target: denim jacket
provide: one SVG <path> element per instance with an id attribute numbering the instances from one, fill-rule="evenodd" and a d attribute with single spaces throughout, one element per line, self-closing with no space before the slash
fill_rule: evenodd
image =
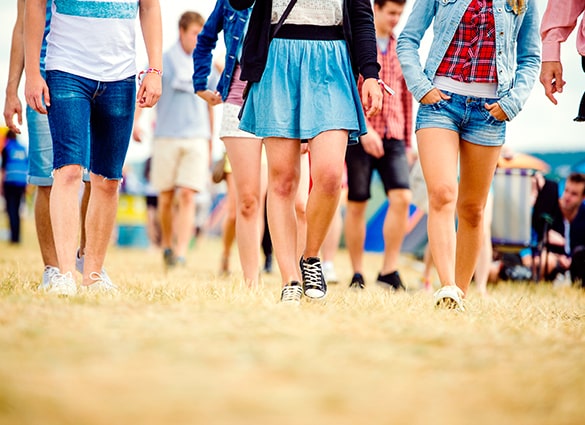
<path id="1" fill-rule="evenodd" d="M 493 9 L 495 22 L 496 46 L 497 91 L 498 103 L 511 121 L 523 107 L 538 76 L 540 65 L 540 44 L 538 11 L 534 0 L 527 0 L 525 9 L 518 14 L 514 12 L 506 0 L 493 0 Z M 464 13 L 472 0 L 417 0 L 405 26 L 398 39 L 397 52 L 407 86 L 418 102 L 434 87 L 432 83 L 438 68 L 449 46 Z M 423 70 L 418 50 L 422 39 L 433 20 L 434 38 Z"/>
<path id="2" fill-rule="evenodd" d="M 230 5 L 228 0 L 217 0 L 215 7 L 206 22 L 201 32 L 198 36 L 197 44 L 193 54 L 194 73 L 192 79 L 195 92 L 208 89 L 208 77 L 211 73 L 212 57 L 212 52 L 216 45 L 219 33 L 223 30 L 226 48 L 225 65 L 218 84 L 217 89 L 223 101 L 227 98 L 237 59 L 238 48 L 243 36 L 251 8 L 240 11 L 233 9 Z"/>

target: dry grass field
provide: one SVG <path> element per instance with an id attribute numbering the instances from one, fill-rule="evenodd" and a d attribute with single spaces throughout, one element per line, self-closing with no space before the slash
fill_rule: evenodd
<path id="1" fill-rule="evenodd" d="M 466 424 L 564 425 L 585 423 L 585 291 L 569 288 L 554 288 L 550 285 L 502 284 L 490 289 L 490 298 L 483 299 L 471 292 L 465 314 L 433 309 L 430 294 L 416 291 L 418 274 L 411 258 L 403 258 L 402 274 L 411 290 L 406 294 L 388 294 L 370 285 L 361 293 L 346 289 L 350 274 L 346 251 L 340 251 L 335 263 L 343 282 L 331 288 L 326 302 L 291 307 L 278 304 L 279 282 L 275 273 L 264 276 L 264 287 L 252 292 L 240 285 L 236 274 L 223 279 L 216 276 L 220 254 L 218 239 L 200 239 L 189 254 L 187 267 L 164 274 L 159 253 L 142 250 L 111 247 L 106 263 L 107 271 L 122 290 L 117 298 L 81 296 L 60 299 L 36 292 L 42 264 L 32 232 L 32 223 L 26 223 L 27 235 L 23 246 L 12 247 L 0 241 L 0 424 L 34 425 L 169 424 L 402 424 L 417 425 Z M 374 281 L 381 258 L 371 253 L 367 258 L 369 283 Z"/>

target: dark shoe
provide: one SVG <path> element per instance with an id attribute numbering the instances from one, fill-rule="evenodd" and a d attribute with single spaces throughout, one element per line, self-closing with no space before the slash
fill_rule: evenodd
<path id="1" fill-rule="evenodd" d="M 280 303 L 299 305 L 302 297 L 302 293 L 303 291 L 302 287 L 300 283 L 296 281 L 292 281 L 287 285 L 282 288 Z"/>
<path id="2" fill-rule="evenodd" d="M 363 276 L 359 273 L 355 273 L 353 276 L 349 285 L 349 288 L 358 289 L 364 289 L 365 287 L 365 282 Z"/>
<path id="3" fill-rule="evenodd" d="M 175 266 L 176 262 L 176 260 L 173 251 L 169 248 L 165 248 L 163 252 L 163 259 L 165 266 L 169 268 Z"/>
<path id="4" fill-rule="evenodd" d="M 320 299 L 325 297 L 327 292 L 327 285 L 325 281 L 321 266 L 321 260 L 317 257 L 310 257 L 305 259 L 301 256 L 300 263 L 300 267 L 302 275 L 304 292 L 305 296 L 314 299 Z"/>
<path id="5" fill-rule="evenodd" d="M 402 282 L 400 277 L 398 271 L 394 271 L 394 272 L 384 275 L 379 274 L 377 278 L 377 282 L 376 283 L 382 287 L 396 291 L 405 291 L 406 289 Z"/>

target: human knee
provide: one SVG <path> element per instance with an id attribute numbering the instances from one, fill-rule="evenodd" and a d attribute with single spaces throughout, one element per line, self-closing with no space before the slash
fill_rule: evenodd
<path id="1" fill-rule="evenodd" d="M 408 209 L 411 201 L 411 194 L 410 190 L 406 189 L 399 189 L 390 191 L 389 197 L 390 205 L 400 210 L 404 210 Z"/>
<path id="2" fill-rule="evenodd" d="M 249 193 L 247 194 L 243 194 L 241 198 L 238 206 L 240 215 L 246 218 L 252 218 L 257 217 L 259 211 L 260 205 L 258 196 L 253 194 Z"/>
<path id="3" fill-rule="evenodd" d="M 55 170 L 54 171 L 54 177 L 59 180 L 63 184 L 70 185 L 77 184 L 81 181 L 82 175 L 82 170 L 81 166 L 77 165 L 66 165 Z"/>
<path id="4" fill-rule="evenodd" d="M 429 206 L 431 209 L 438 210 L 442 209 L 448 206 L 454 206 L 456 201 L 456 188 L 449 185 L 439 185 L 429 190 Z"/>
<path id="5" fill-rule="evenodd" d="M 481 225 L 483 217 L 484 211 L 483 206 L 476 203 L 465 203 L 465 202 L 458 205 L 458 216 L 459 220 L 465 222 L 472 227 L 476 227 Z"/>
<path id="6" fill-rule="evenodd" d="M 295 197 L 298 186 L 298 174 L 294 173 L 280 173 L 277 175 L 272 175 L 271 178 L 270 188 L 269 189 L 273 195 L 282 198 L 290 198 Z"/>

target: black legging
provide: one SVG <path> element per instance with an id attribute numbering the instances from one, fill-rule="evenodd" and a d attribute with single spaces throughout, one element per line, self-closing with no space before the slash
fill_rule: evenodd
<path id="1" fill-rule="evenodd" d="M 16 185 L 8 183 L 4 183 L 3 187 L 6 206 L 6 211 L 8 215 L 10 228 L 10 239 L 12 243 L 20 243 L 20 206 L 26 187 L 24 186 Z"/>

